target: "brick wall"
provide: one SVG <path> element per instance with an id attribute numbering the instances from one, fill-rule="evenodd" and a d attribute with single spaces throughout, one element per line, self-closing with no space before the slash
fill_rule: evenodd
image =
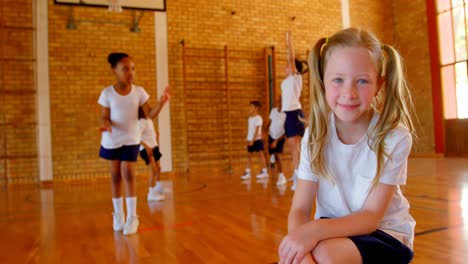
<path id="1" fill-rule="evenodd" d="M 413 91 L 419 122 L 418 134 L 419 136 L 419 141 L 413 144 L 413 151 L 417 153 L 433 153 L 435 149 L 432 96 L 432 85 L 430 67 L 430 59 L 428 41 L 428 34 L 426 8 L 426 0 L 421 0 L 411 1 L 393 0 L 394 28 L 394 40 L 396 48 L 400 51 L 406 65 L 406 70 L 409 84 Z"/>
<path id="2" fill-rule="evenodd" d="M 0 6 L 0 108 L 0 183 L 30 183 L 38 181 L 38 170 L 36 154 L 35 98 L 34 83 L 34 67 L 35 61 L 33 49 L 33 37 L 34 37 L 32 0 L 4 0 Z"/>
<path id="3" fill-rule="evenodd" d="M 350 0 L 350 14 L 351 26 L 365 29 L 374 32 L 381 41 L 392 45 L 399 51 L 404 60 L 408 82 L 412 89 L 419 121 L 418 133 L 419 139 L 413 146 L 413 153 L 431 153 L 435 152 L 432 101 L 432 86 L 430 74 L 430 61 L 428 41 L 426 9 L 426 1 L 422 0 L 414 1 L 390 0 L 378 1 Z"/>
<path id="4" fill-rule="evenodd" d="M 186 157 L 185 149 L 187 130 L 185 123 L 185 110 L 196 115 L 196 108 L 186 109 L 184 105 L 182 75 L 182 49 L 179 41 L 183 39 L 188 47 L 221 48 L 226 44 L 231 49 L 239 49 L 253 51 L 261 51 L 264 47 L 275 46 L 278 53 L 285 52 L 284 35 L 289 28 L 293 31 L 295 48 L 299 56 L 305 59 L 305 53 L 318 38 L 331 34 L 341 28 L 341 7 L 339 1 L 249 1 L 245 0 L 233 1 L 217 1 L 215 6 L 212 1 L 186 1 L 176 0 L 167 2 L 169 62 L 170 72 L 170 81 L 174 91 L 171 104 L 174 166 L 177 170 L 184 169 Z M 246 144 L 243 140 L 245 136 L 248 101 L 247 97 L 243 101 L 239 101 L 232 107 L 239 112 L 235 121 L 238 127 L 237 133 L 233 135 L 239 143 Z M 279 63 L 277 69 L 280 73 L 284 72 L 284 65 Z M 239 68 L 245 67 L 248 65 L 239 65 Z M 238 160 L 239 165 L 244 163 Z M 260 85 L 257 89 L 259 95 Z M 245 144 L 240 147 L 245 149 Z M 232 11 L 236 12 L 233 16 Z"/>
<path id="5" fill-rule="evenodd" d="M 393 44 L 393 11 L 392 4 L 393 0 L 382 0 L 378 1 L 360 0 L 349 0 L 350 14 L 350 22 L 352 27 L 361 28 L 372 32 L 384 43 Z"/>

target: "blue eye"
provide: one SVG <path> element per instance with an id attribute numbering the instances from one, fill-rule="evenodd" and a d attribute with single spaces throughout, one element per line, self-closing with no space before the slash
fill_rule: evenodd
<path id="1" fill-rule="evenodd" d="M 332 80 L 334 81 L 332 82 L 339 84 L 345 83 L 343 82 L 345 81 L 341 78 L 336 78 Z"/>
<path id="2" fill-rule="evenodd" d="M 363 79 L 359 79 L 358 82 L 358 84 L 367 84 L 370 82 L 367 80 Z"/>

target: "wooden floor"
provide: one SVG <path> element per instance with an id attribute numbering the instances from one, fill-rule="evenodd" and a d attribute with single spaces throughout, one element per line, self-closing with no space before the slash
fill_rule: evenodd
<path id="1" fill-rule="evenodd" d="M 276 177 L 266 182 L 258 182 L 254 179 L 250 184 L 243 184 L 239 179 L 240 169 L 232 175 L 211 172 L 195 173 L 189 177 L 182 175 L 164 181 L 165 187 L 172 191 L 165 202 L 147 202 L 145 175 L 138 184 L 138 212 L 140 216 L 139 233 L 128 237 L 112 230 L 110 187 L 108 183 L 74 184 L 57 184 L 52 188 L 45 189 L 29 186 L 16 186 L 0 190 L 0 263 L 273 263 L 277 261 L 277 248 L 287 229 L 287 216 L 293 192 L 288 188 L 279 189 L 274 185 Z M 468 263 L 468 158 L 412 158 L 409 164 L 409 177 L 405 193 L 412 206 L 411 211 L 417 222 L 414 263 Z"/>

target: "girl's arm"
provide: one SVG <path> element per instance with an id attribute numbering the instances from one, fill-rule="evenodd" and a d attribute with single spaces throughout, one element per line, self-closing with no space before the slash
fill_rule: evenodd
<path id="1" fill-rule="evenodd" d="M 289 31 L 287 31 L 286 34 L 286 38 L 287 56 L 287 62 L 288 64 L 287 66 L 290 70 L 292 75 L 293 74 L 297 72 L 297 70 L 295 64 L 295 54 L 292 39 L 292 33 Z"/>
<path id="2" fill-rule="evenodd" d="M 376 230 L 390 203 L 393 195 L 396 190 L 396 186 L 378 183 L 368 196 L 363 208 L 359 211 L 340 218 L 330 219 L 320 219 L 309 222 L 290 232 L 283 240 L 280 246 L 280 258 L 284 259 L 284 263 L 291 263 L 294 261 L 301 261 L 304 256 L 310 253 L 321 240 L 359 235 L 363 235 L 371 233 Z"/>
<path id="3" fill-rule="evenodd" d="M 363 208 L 357 212 L 340 218 L 323 220 L 317 220 L 315 224 L 310 226 L 311 230 L 314 229 L 314 232 L 319 239 L 320 240 L 339 237 L 345 237 L 357 235 L 363 235 L 371 233 L 376 230 L 388 207 L 396 190 L 396 186 L 378 183 L 376 187 L 372 190 L 365 203 Z"/>
<path id="4" fill-rule="evenodd" d="M 144 141 L 141 141 L 140 144 L 144 147 L 148 154 L 149 155 L 152 150 Z"/>
<path id="5" fill-rule="evenodd" d="M 148 102 L 145 102 L 142 106 L 143 110 L 148 117 L 152 119 L 154 119 L 160 112 L 165 104 L 166 103 L 169 101 L 170 97 L 170 88 L 171 87 L 167 86 L 164 91 L 160 98 L 155 107 L 151 107 Z"/>
<path id="6" fill-rule="evenodd" d="M 101 107 L 101 126 L 100 131 L 102 132 L 107 131 L 112 132 L 112 124 L 110 118 L 110 107 Z"/>
<path id="7" fill-rule="evenodd" d="M 261 125 L 256 127 L 256 132 L 255 130 L 254 136 L 252 142 L 254 142 L 259 135 L 262 136 L 260 135 L 261 133 Z"/>
<path id="8" fill-rule="evenodd" d="M 273 144 L 275 145 L 272 147 L 276 147 L 277 143 L 283 139 L 287 138 L 286 137 L 284 133 L 282 136 L 274 141 L 273 141 L 272 145 Z"/>
<path id="9" fill-rule="evenodd" d="M 310 218 L 312 209 L 312 205 L 314 201 L 317 190 L 317 182 L 298 179 L 296 190 L 294 194 L 292 203 L 288 218 L 288 234 L 295 230 L 299 227 L 306 223 L 310 222 Z"/>

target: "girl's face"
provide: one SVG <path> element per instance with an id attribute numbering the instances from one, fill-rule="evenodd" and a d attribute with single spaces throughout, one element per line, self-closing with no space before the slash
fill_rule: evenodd
<path id="1" fill-rule="evenodd" d="M 135 66 L 133 62 L 130 58 L 127 57 L 119 61 L 115 68 L 112 69 L 116 78 L 119 83 L 122 83 L 126 85 L 130 85 L 133 84 L 134 79 L 135 75 Z"/>
<path id="2" fill-rule="evenodd" d="M 324 74 L 324 84 L 327 104 L 339 120 L 353 124 L 369 120 L 368 115 L 372 101 L 378 90 L 382 82 L 378 77 L 377 68 L 368 50 L 360 47 L 339 47 L 332 50 L 328 58 Z"/>
<path id="3" fill-rule="evenodd" d="M 252 104 L 250 104 L 249 109 L 249 115 L 252 115 L 256 114 L 257 110 L 257 108 Z"/>

